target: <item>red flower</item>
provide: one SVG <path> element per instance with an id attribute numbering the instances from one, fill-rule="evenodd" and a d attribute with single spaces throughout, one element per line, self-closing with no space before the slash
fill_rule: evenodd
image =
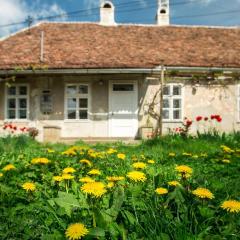
<path id="1" fill-rule="evenodd" d="M 208 121 L 208 119 L 210 118 L 206 117 L 205 116 L 204 121 Z"/>
<path id="2" fill-rule="evenodd" d="M 17 129 L 16 125 L 15 127 L 14 125 L 13 130 L 16 131 Z"/>
<path id="3" fill-rule="evenodd" d="M 187 119 L 186 124 L 188 127 L 192 125 L 193 122 L 190 120 L 188 120 Z"/>
<path id="4" fill-rule="evenodd" d="M 202 120 L 204 118 L 201 116 L 197 116 L 196 118 L 196 122 L 197 120 L 198 122 Z"/>

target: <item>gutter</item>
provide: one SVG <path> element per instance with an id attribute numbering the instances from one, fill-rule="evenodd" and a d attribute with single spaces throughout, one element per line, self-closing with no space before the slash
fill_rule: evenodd
<path id="1" fill-rule="evenodd" d="M 158 68 L 116 68 L 110 69 L 112 68 L 106 69 L 55 69 L 23 70 L 0 70 L 0 75 L 33 75 L 42 74 L 40 75 L 54 74 L 58 75 L 59 74 L 118 74 L 151 74 L 158 73 L 161 71 L 161 67 L 156 67 Z M 240 72 L 240 68 L 226 68 L 220 67 L 222 68 L 214 67 L 171 67 L 165 66 L 165 70 L 175 71 L 186 72 L 207 72 L 212 71 L 233 72 Z"/>

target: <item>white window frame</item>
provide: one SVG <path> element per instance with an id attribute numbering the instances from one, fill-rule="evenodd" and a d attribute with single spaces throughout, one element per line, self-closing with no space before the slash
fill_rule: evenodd
<path id="1" fill-rule="evenodd" d="M 9 95 L 8 96 L 8 92 L 9 86 L 6 86 L 5 89 L 5 121 L 10 122 L 22 122 L 29 121 L 30 104 L 29 97 L 30 93 L 28 92 L 30 91 L 29 84 L 11 84 L 10 88 L 11 87 L 16 87 L 17 90 L 17 92 L 20 87 L 26 87 L 27 89 L 27 95 L 18 95 L 20 94 L 12 95 L 13 96 Z M 20 99 L 21 98 L 26 98 L 27 100 L 27 107 L 26 109 L 27 113 L 26 118 L 19 118 L 19 109 L 20 111 L 18 104 L 18 99 Z M 8 99 L 10 99 L 12 98 L 16 99 L 16 107 L 15 111 L 16 117 L 13 119 L 8 118 Z"/>
<path id="2" fill-rule="evenodd" d="M 240 84 L 238 84 L 237 87 L 237 115 L 238 113 L 237 121 L 240 122 Z"/>
<path id="3" fill-rule="evenodd" d="M 91 114 L 90 113 L 91 100 L 90 95 L 91 97 L 90 90 L 91 92 L 90 84 L 86 83 L 67 83 L 69 84 L 65 84 L 64 93 L 64 121 L 67 122 L 89 122 L 90 120 L 89 118 Z M 76 105 L 77 103 L 76 110 L 76 118 L 74 119 L 68 119 L 68 101 L 67 103 L 68 98 L 72 98 L 70 97 L 78 99 L 77 100 Z M 78 88 L 82 85 L 87 86 L 88 88 L 88 93 L 86 94 L 81 94 L 79 93 L 75 95 L 69 96 L 67 93 L 67 88 L 70 86 L 75 86 Z M 82 98 L 87 98 L 88 100 L 88 108 L 80 108 L 79 105 L 79 99 Z M 79 110 L 83 109 L 81 110 L 87 110 L 88 116 L 88 118 L 86 119 L 80 119 L 79 116 Z"/>
<path id="4" fill-rule="evenodd" d="M 170 87 L 170 95 L 163 95 L 163 100 L 165 99 L 169 99 L 170 105 L 170 107 L 168 108 L 163 108 L 163 110 L 169 110 L 169 119 L 165 119 L 163 118 L 162 122 L 183 122 L 184 116 L 184 85 L 180 83 L 167 83 L 169 84 L 164 84 L 164 87 Z M 181 118 L 179 119 L 173 119 L 173 111 L 177 108 L 173 108 L 173 100 L 176 99 L 180 99 L 181 101 L 181 108 L 179 108 L 181 112 Z M 177 86 L 181 88 L 181 95 L 173 95 L 173 87 L 174 87 Z"/>

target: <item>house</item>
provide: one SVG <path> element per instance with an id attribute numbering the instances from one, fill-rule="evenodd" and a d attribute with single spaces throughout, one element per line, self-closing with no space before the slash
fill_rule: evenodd
<path id="1" fill-rule="evenodd" d="M 180 126 L 185 116 L 193 120 L 197 116 L 209 116 L 213 114 L 221 115 L 222 123 L 215 126 L 221 131 L 231 132 L 240 130 L 240 90 L 239 86 L 240 58 L 240 28 L 236 27 L 177 26 L 169 24 L 169 0 L 159 0 L 155 25 L 117 24 L 114 17 L 115 10 L 113 3 L 104 0 L 100 8 L 100 23 L 71 23 L 43 22 L 0 40 L 0 126 L 7 122 L 11 122 L 18 126 L 36 127 L 39 131 L 38 140 L 43 141 L 55 141 L 67 139 L 108 138 L 132 138 L 141 137 L 143 127 L 155 127 L 157 121 L 149 115 L 149 106 L 153 101 L 154 96 L 161 86 L 159 79 L 160 75 L 164 76 L 163 101 L 163 109 L 162 114 L 164 131 Z M 207 123 L 192 126 L 192 131 L 203 129 Z M 160 111 L 158 95 L 155 109 Z"/>

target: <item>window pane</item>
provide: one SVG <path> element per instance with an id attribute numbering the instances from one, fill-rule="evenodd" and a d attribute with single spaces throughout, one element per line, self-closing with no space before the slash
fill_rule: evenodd
<path id="1" fill-rule="evenodd" d="M 163 91 L 163 95 L 170 95 L 170 86 L 164 86 Z"/>
<path id="2" fill-rule="evenodd" d="M 16 117 L 16 115 L 15 110 L 8 110 L 8 119 L 15 119 Z"/>
<path id="3" fill-rule="evenodd" d="M 25 86 L 20 86 L 19 89 L 19 95 L 27 95 L 27 87 Z"/>
<path id="4" fill-rule="evenodd" d="M 20 110 L 19 113 L 19 118 L 22 119 L 26 119 L 27 117 L 27 110 Z"/>
<path id="5" fill-rule="evenodd" d="M 27 108 L 27 99 L 19 99 L 19 108 Z"/>
<path id="6" fill-rule="evenodd" d="M 76 119 L 76 111 L 74 110 L 68 110 L 68 119 Z"/>
<path id="7" fill-rule="evenodd" d="M 80 110 L 79 113 L 79 118 L 82 119 L 88 119 L 88 111 L 86 110 Z"/>
<path id="8" fill-rule="evenodd" d="M 86 85 L 80 85 L 79 88 L 79 93 L 82 94 L 87 94 L 88 92 L 88 86 Z"/>
<path id="9" fill-rule="evenodd" d="M 170 106 L 169 99 L 163 99 L 163 108 L 170 108 Z"/>
<path id="10" fill-rule="evenodd" d="M 181 108 L 181 100 L 179 99 L 174 99 L 173 102 L 173 108 Z"/>
<path id="11" fill-rule="evenodd" d="M 79 99 L 79 107 L 82 108 L 88 108 L 88 99 L 84 98 L 85 99 L 81 98 L 83 99 Z"/>
<path id="12" fill-rule="evenodd" d="M 76 108 L 76 104 L 77 102 L 76 98 L 68 98 L 67 101 L 67 107 L 70 108 Z"/>
<path id="13" fill-rule="evenodd" d="M 173 113 L 173 119 L 176 120 L 181 119 L 181 111 L 179 110 L 174 110 Z"/>
<path id="14" fill-rule="evenodd" d="M 8 108 L 16 108 L 16 99 L 8 99 Z"/>
<path id="15" fill-rule="evenodd" d="M 9 87 L 8 90 L 8 95 L 16 95 L 16 87 Z"/>
<path id="16" fill-rule="evenodd" d="M 173 86 L 173 95 L 181 95 L 181 86 Z"/>
<path id="17" fill-rule="evenodd" d="M 67 89 L 67 94 L 70 95 L 76 95 L 77 93 L 77 87 L 75 86 L 68 86 Z"/>
<path id="18" fill-rule="evenodd" d="M 169 119 L 169 110 L 163 110 L 163 119 Z"/>
<path id="19" fill-rule="evenodd" d="M 134 91 L 134 85 L 132 84 L 113 84 L 113 91 Z"/>

